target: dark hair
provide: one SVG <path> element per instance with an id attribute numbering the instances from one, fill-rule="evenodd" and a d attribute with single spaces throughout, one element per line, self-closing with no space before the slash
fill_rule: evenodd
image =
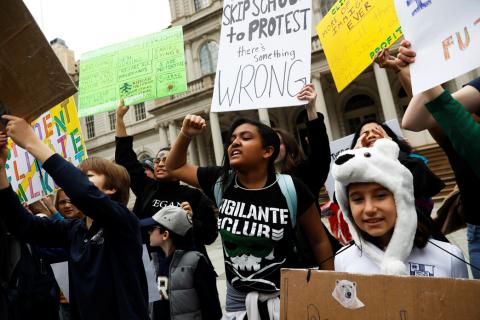
<path id="1" fill-rule="evenodd" d="M 352 143 L 351 144 L 350 149 L 354 148 L 359 137 L 360 137 L 360 133 L 363 127 L 367 124 L 371 123 L 375 123 L 381 126 L 385 131 L 390 138 L 395 142 L 396 142 L 399 147 L 400 151 L 402 151 L 406 153 L 411 153 L 412 149 L 410 145 L 405 141 L 404 140 L 400 140 L 398 136 L 394 133 L 392 129 L 386 125 L 378 122 L 374 120 L 365 120 L 367 121 L 362 122 L 355 132 Z"/>
<path id="2" fill-rule="evenodd" d="M 130 178 L 128 172 L 124 167 L 114 163 L 109 160 L 97 157 L 90 157 L 79 164 L 79 168 L 85 175 L 90 170 L 105 176 L 105 182 L 104 189 L 115 189 L 116 191 L 110 198 L 127 206 L 129 200 Z"/>
<path id="3" fill-rule="evenodd" d="M 280 140 L 278 136 L 274 130 L 270 127 L 266 125 L 259 121 L 246 118 L 236 118 L 232 123 L 229 129 L 227 137 L 224 144 L 224 155 L 222 169 L 222 174 L 221 179 L 223 192 L 227 188 L 228 178 L 230 176 L 230 172 L 231 168 L 228 155 L 228 148 L 230 144 L 230 138 L 236 128 L 243 124 L 249 124 L 255 126 L 262 140 L 262 146 L 266 148 L 271 146 L 274 149 L 272 155 L 269 159 L 267 169 L 268 173 L 275 173 L 275 160 L 279 154 Z"/>
<path id="4" fill-rule="evenodd" d="M 159 153 L 163 151 L 171 151 L 171 147 L 169 146 L 161 148 L 158 152 L 157 152 L 155 157 L 158 156 Z"/>
<path id="5" fill-rule="evenodd" d="M 281 173 L 290 173 L 305 159 L 305 155 L 299 145 L 296 141 L 293 135 L 283 129 L 275 128 L 274 130 L 277 134 L 281 136 L 282 141 L 285 147 L 285 155 L 284 159 L 280 162 L 280 169 Z"/>

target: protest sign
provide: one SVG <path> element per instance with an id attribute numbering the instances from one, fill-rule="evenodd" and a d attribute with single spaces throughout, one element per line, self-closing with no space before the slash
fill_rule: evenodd
<path id="1" fill-rule="evenodd" d="M 87 157 L 86 150 L 79 122 L 73 97 L 69 98 L 42 115 L 32 123 L 32 127 L 40 139 L 54 151 L 73 164 L 77 165 Z M 39 200 L 45 195 L 52 193 L 55 188 L 54 182 L 47 172 L 42 168 L 41 163 L 26 151 L 9 140 L 8 160 L 6 165 L 7 175 L 10 183 L 22 202 L 32 203 Z"/>
<path id="2" fill-rule="evenodd" d="M 126 106 L 182 92 L 187 90 L 182 28 L 180 26 L 167 29 L 160 32 L 110 46 L 82 55 L 80 65 L 79 104 L 79 116 L 81 117 L 97 113 L 114 110 L 117 106 L 120 99 L 124 97 Z"/>
<path id="3" fill-rule="evenodd" d="M 288 0 L 255 0 L 249 1 L 225 0 L 223 9 L 221 34 L 215 82 L 211 108 L 211 112 L 217 112 L 301 105 L 306 103 L 297 99 L 296 95 L 310 79 L 311 53 L 311 0 Z"/>
<path id="4" fill-rule="evenodd" d="M 331 174 L 331 167 L 338 156 L 345 150 L 349 150 L 352 143 L 353 137 L 354 139 L 354 134 L 352 134 L 347 136 L 330 142 L 331 161 L 329 173 L 327 179 L 325 183 L 325 187 L 327 190 L 330 199 L 333 200 L 333 195 L 335 190 L 334 185 L 334 180 Z M 403 138 L 403 134 L 399 123 L 397 119 L 393 119 L 383 123 L 388 126 L 399 138 Z"/>
<path id="5" fill-rule="evenodd" d="M 416 62 L 410 65 L 413 95 L 419 93 L 450 80 L 480 66 L 480 18 L 480 1 L 472 0 L 459 0 L 455 1 L 443 0 L 419 0 L 413 1 L 395 0 L 396 9 L 406 38 L 412 43 L 412 47 L 416 52 Z"/>
<path id="6" fill-rule="evenodd" d="M 480 310 L 477 303 L 480 292 L 480 280 L 455 279 L 434 277 L 413 276 L 364 275 L 325 271 L 294 269 L 281 269 L 281 303 L 280 310 L 282 320 L 310 319 L 325 319 L 376 320 L 393 319 L 398 320 L 417 319 L 451 319 L 474 320 L 480 319 Z"/>
<path id="7" fill-rule="evenodd" d="M 403 35 L 396 15 L 393 0 L 338 0 L 317 26 L 317 31 L 338 91 L 342 90 L 371 64 L 375 56 L 381 49 L 389 47 Z"/>
<path id="8" fill-rule="evenodd" d="M 22 0 L 2 0 L 0 7 L 0 114 L 11 114 L 24 118 L 30 122 L 54 106 L 75 93 L 76 88 L 28 10 Z"/>

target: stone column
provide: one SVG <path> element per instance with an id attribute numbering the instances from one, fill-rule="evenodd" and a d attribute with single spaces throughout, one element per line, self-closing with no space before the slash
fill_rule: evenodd
<path id="1" fill-rule="evenodd" d="M 162 123 L 158 123 L 159 136 L 160 148 L 166 147 L 169 145 L 168 140 L 167 131 L 165 125 Z"/>
<path id="2" fill-rule="evenodd" d="M 324 121 L 326 128 L 327 133 L 330 139 L 332 140 L 333 138 L 330 121 L 330 117 L 329 116 L 325 98 L 322 85 L 321 86 L 320 75 L 312 75 L 312 80 L 315 87 L 315 89 L 317 93 L 316 105 L 315 106 L 316 111 L 322 113 L 324 117 Z"/>
<path id="3" fill-rule="evenodd" d="M 206 166 L 208 165 L 208 161 L 206 157 L 207 148 L 205 144 L 205 133 L 197 137 L 195 141 L 197 145 L 197 148 L 199 156 L 199 165 L 202 166 Z"/>
<path id="4" fill-rule="evenodd" d="M 189 42 L 185 42 L 185 51 L 187 74 L 187 82 L 189 82 L 195 79 L 194 66 L 193 58 L 192 54 L 191 43 L 189 40 Z"/>
<path id="5" fill-rule="evenodd" d="M 198 153 L 197 146 L 197 138 L 199 137 L 194 137 L 190 143 L 189 145 L 188 152 L 190 155 L 190 163 L 194 165 L 199 165 Z"/>
<path id="6" fill-rule="evenodd" d="M 172 147 L 176 139 L 177 135 L 177 130 L 174 122 L 172 121 L 168 123 L 168 136 L 169 138 L 170 144 Z"/>
<path id="7" fill-rule="evenodd" d="M 224 153 L 223 150 L 223 144 L 220 125 L 219 119 L 217 113 L 210 112 L 210 126 L 211 130 L 215 156 L 216 164 L 220 166 L 222 162 Z"/>
<path id="8" fill-rule="evenodd" d="M 268 113 L 268 109 L 262 108 L 260 109 L 258 109 L 259 119 L 261 122 L 269 126 L 271 125 L 270 122 L 269 114 Z"/>
<path id="9" fill-rule="evenodd" d="M 388 77 L 386 70 L 381 68 L 375 63 L 373 63 L 373 67 L 376 81 L 378 89 L 383 112 L 385 121 L 393 119 L 399 119 L 396 111 L 395 104 Z"/>

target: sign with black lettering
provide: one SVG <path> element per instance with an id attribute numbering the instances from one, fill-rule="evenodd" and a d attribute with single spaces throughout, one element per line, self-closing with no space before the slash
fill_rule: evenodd
<path id="1" fill-rule="evenodd" d="M 311 0 L 225 0 L 223 9 L 221 34 L 216 76 L 211 108 L 211 112 L 219 112 L 300 105 L 306 103 L 295 98 L 297 94 L 310 78 L 311 54 Z"/>

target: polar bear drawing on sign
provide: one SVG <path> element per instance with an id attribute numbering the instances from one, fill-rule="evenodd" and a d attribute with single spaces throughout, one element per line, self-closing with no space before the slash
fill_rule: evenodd
<path id="1" fill-rule="evenodd" d="M 364 305 L 357 297 L 356 282 L 352 282 L 348 280 L 336 280 L 336 285 L 332 293 L 333 298 L 338 302 L 344 307 L 350 309 L 356 309 L 364 307 Z"/>

